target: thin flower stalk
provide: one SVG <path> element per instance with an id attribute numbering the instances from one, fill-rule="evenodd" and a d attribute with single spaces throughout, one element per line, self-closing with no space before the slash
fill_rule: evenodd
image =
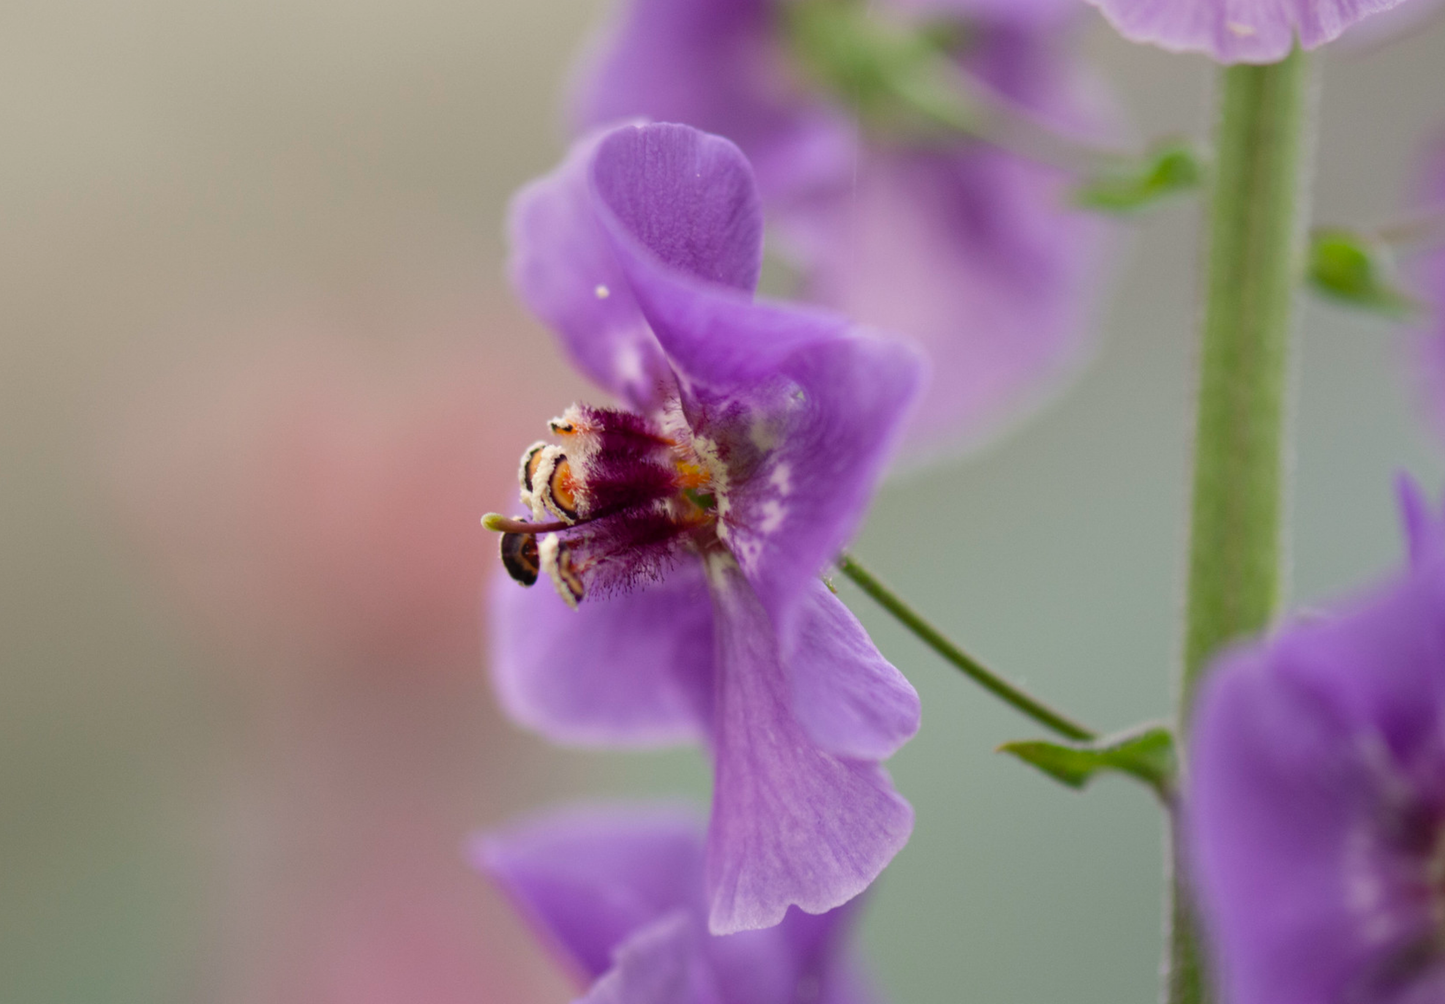
<path id="1" fill-rule="evenodd" d="M 893 591 L 859 564 L 851 555 L 843 554 L 838 559 L 838 569 L 921 640 L 947 661 L 981 686 L 1022 713 L 1067 739 L 1087 742 L 1097 737 L 1096 733 L 1010 683 L 984 666 L 951 641 L 914 610 Z"/>

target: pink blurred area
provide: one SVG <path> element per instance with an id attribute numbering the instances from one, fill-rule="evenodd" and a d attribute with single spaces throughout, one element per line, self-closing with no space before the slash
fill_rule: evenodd
<path id="1" fill-rule="evenodd" d="M 212 871 L 202 997 L 220 1004 L 436 1004 L 562 1000 L 568 992 L 494 891 L 464 866 L 458 849 L 471 828 L 496 823 L 556 780 L 557 766 L 538 765 L 537 749 L 494 710 L 482 656 L 481 607 L 497 541 L 478 524 L 482 513 L 514 504 L 518 455 L 572 398 L 544 335 L 499 294 L 449 297 L 443 305 L 387 302 L 378 311 L 327 302 L 280 312 L 261 322 L 224 322 L 186 358 L 129 388 L 116 427 L 106 432 L 106 464 L 122 521 L 172 614 L 202 654 L 197 663 L 225 668 L 219 682 L 238 722 L 212 812 Z"/>
<path id="2" fill-rule="evenodd" d="M 482 512 L 514 503 L 517 457 L 565 400 L 552 400 L 546 356 L 525 346 L 540 335 L 502 308 L 435 322 L 449 329 L 409 342 L 405 331 L 383 345 L 348 338 L 342 322 L 327 316 L 290 316 L 263 324 L 227 348 L 189 360 L 138 393 L 112 461 L 123 511 L 177 597 L 226 645 L 253 658 L 300 657 L 311 663 L 358 668 L 474 670 L 477 662 L 480 591 L 496 541 L 478 526 Z"/>

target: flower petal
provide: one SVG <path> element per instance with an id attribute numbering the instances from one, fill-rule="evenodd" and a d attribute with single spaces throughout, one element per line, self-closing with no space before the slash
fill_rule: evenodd
<path id="1" fill-rule="evenodd" d="M 499 576 L 491 595 L 492 674 L 503 708 L 517 721 L 557 743 L 646 747 L 696 741 L 705 734 L 712 712 L 713 670 L 712 607 L 697 562 L 678 567 L 664 582 L 612 598 L 589 598 L 573 611 L 544 581 L 529 590 Z"/>
<path id="2" fill-rule="evenodd" d="M 874 762 L 837 757 L 819 748 L 793 715 L 788 680 L 778 658 L 777 640 L 768 616 L 745 578 L 731 561 L 721 557 L 710 564 L 710 580 L 717 608 L 718 702 L 715 730 L 716 780 L 707 851 L 707 877 L 711 906 L 708 926 L 717 935 L 779 924 L 791 904 L 813 914 L 833 909 L 862 892 L 905 844 L 912 829 L 913 811 L 893 789 L 887 774 Z"/>
<path id="3" fill-rule="evenodd" d="M 1152 43 L 1172 52 L 1202 52 L 1221 63 L 1272 63 L 1287 56 L 1297 35 L 1303 48 L 1312 49 L 1331 41 L 1362 18 L 1394 7 L 1401 0 L 1090 0 L 1120 32 L 1131 41 Z"/>
<path id="4" fill-rule="evenodd" d="M 1445 552 L 1445 522 L 1431 507 L 1423 491 L 1416 480 L 1402 471 L 1396 475 L 1396 492 L 1402 520 L 1406 533 L 1409 557 L 1412 565 L 1418 566 Z"/>
<path id="5" fill-rule="evenodd" d="M 705 280 L 692 247 L 705 242 L 672 239 L 673 232 L 689 233 L 692 202 L 681 197 L 654 198 L 654 190 L 672 191 L 668 173 L 641 166 L 651 159 L 671 167 L 693 164 L 701 179 L 725 192 L 718 201 L 738 204 L 737 213 L 756 213 L 755 200 L 743 196 L 747 163 L 732 145 L 682 125 L 619 128 L 600 141 L 595 174 L 599 214 L 635 296 L 681 382 L 695 433 L 717 435 L 730 483 L 717 485 L 723 535 L 786 637 L 791 608 L 806 582 L 817 574 L 855 530 L 923 382 L 924 364 L 914 351 L 898 342 L 857 333 L 843 317 L 824 311 L 753 302 L 740 289 Z M 727 217 L 721 209 L 706 216 Z"/>
<path id="6" fill-rule="evenodd" d="M 935 378 L 914 417 L 907 439 L 910 450 L 979 442 L 1033 404 L 1077 368 L 1094 342 L 1092 319 L 1102 286 L 1111 228 L 1104 220 L 1068 207 L 1068 179 L 1058 172 L 995 150 L 974 146 L 950 153 L 923 151 L 874 152 L 861 160 L 856 187 L 844 197 L 817 203 L 791 220 L 793 232 L 809 261 L 809 295 L 866 323 L 912 336 L 929 355 Z"/>
<path id="7" fill-rule="evenodd" d="M 886 6 L 910 13 L 971 20 L 982 19 L 995 23 L 1016 24 L 1033 27 L 1055 23 L 1075 16 L 1080 8 L 1077 0 L 888 0 Z"/>
<path id="8" fill-rule="evenodd" d="M 751 475 L 726 489 L 720 529 L 782 637 L 785 659 L 793 655 L 797 626 L 796 609 L 823 569 L 855 534 L 874 491 L 894 451 L 924 380 L 924 362 L 901 342 L 858 336 L 844 336 L 802 348 L 779 364 L 778 373 L 789 380 L 794 390 L 780 397 L 754 392 L 750 397 L 754 417 L 749 429 L 770 443 Z"/>
<path id="9" fill-rule="evenodd" d="M 816 1004 L 867 1004 L 878 1000 L 855 955 L 853 936 L 864 897 L 858 897 L 838 908 L 816 916 L 791 908 L 777 927 L 713 938 L 708 945 L 713 971 L 724 1000 L 731 1002 L 774 1001 L 807 1001 Z"/>
<path id="10" fill-rule="evenodd" d="M 1430 900 L 1437 894 L 1423 887 L 1433 839 L 1430 822 L 1445 792 L 1445 750 L 1440 710 L 1445 692 L 1445 596 L 1438 557 L 1366 601 L 1320 620 L 1286 627 L 1276 639 L 1233 654 L 1212 672 L 1201 697 L 1192 733 L 1187 818 L 1194 875 L 1229 999 L 1237 1004 L 1407 999 L 1381 990 L 1381 981 L 1414 977 L 1395 966 L 1434 929 Z"/>
<path id="11" fill-rule="evenodd" d="M 676 911 L 639 930 L 617 949 L 613 967 L 603 975 L 577 1004 L 725 1004 L 711 988 L 703 970 L 698 965 L 698 928 L 696 918 L 684 911 Z"/>
<path id="12" fill-rule="evenodd" d="M 852 613 L 821 581 L 813 580 L 799 604 L 796 633 L 784 662 L 791 684 L 793 713 L 818 745 L 831 753 L 862 759 L 885 760 L 916 734 L 920 719 L 920 703 L 916 691 L 901 673 L 883 657 Z"/>
<path id="13" fill-rule="evenodd" d="M 763 224 L 760 202 L 751 166 L 733 142 L 686 126 L 651 124 L 626 126 L 608 132 L 599 141 L 592 159 L 591 180 L 601 204 L 606 207 L 606 225 L 613 231 L 621 230 L 645 249 L 665 268 L 706 283 L 730 287 L 751 297 L 761 269 Z"/>
<path id="14" fill-rule="evenodd" d="M 474 838 L 470 852 L 471 862 L 498 882 L 533 924 L 590 980 L 609 970 L 614 952 L 643 928 L 682 909 L 699 916 L 703 854 L 699 821 L 694 813 L 680 809 L 621 807 L 560 810 L 502 832 Z"/>
<path id="15" fill-rule="evenodd" d="M 590 136 L 575 143 L 565 160 L 551 173 L 526 185 L 514 198 L 509 209 L 509 274 L 516 290 L 532 312 L 556 332 L 573 362 L 592 380 L 641 411 L 659 400 L 659 387 L 670 383 L 670 375 L 660 350 L 636 304 L 595 213 L 587 175 L 598 137 Z"/>
<path id="16" fill-rule="evenodd" d="M 730 139 L 745 149 L 770 202 L 793 197 L 816 186 L 846 183 L 855 142 L 854 131 L 845 116 L 815 97 L 801 84 L 780 43 L 773 0 L 631 0 L 591 54 L 573 95 L 574 119 L 582 130 L 641 116 L 661 122 L 681 122 Z"/>

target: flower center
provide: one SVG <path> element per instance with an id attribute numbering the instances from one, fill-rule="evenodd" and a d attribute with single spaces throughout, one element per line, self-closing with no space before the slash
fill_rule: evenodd
<path id="1" fill-rule="evenodd" d="M 572 607 L 586 596 L 622 591 L 659 579 L 684 552 L 706 548 L 716 542 L 717 496 L 708 465 L 697 455 L 684 423 L 677 423 L 684 434 L 670 435 L 660 421 L 628 411 L 574 405 L 549 425 L 558 442 L 539 441 L 528 448 L 521 458 L 519 477 L 522 503 L 530 509 L 530 519 L 510 519 L 491 513 L 482 521 L 490 529 L 501 531 L 501 560 L 513 579 L 528 587 L 545 573 Z"/>

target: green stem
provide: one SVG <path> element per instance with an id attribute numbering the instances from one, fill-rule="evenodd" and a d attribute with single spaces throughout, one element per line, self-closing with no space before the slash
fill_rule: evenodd
<path id="1" fill-rule="evenodd" d="M 944 636 L 885 585 L 848 555 L 843 553 L 838 560 L 838 568 L 868 595 L 941 656 L 987 690 L 1046 727 L 1070 740 L 1083 741 L 1094 739 L 1096 734 L 996 675 L 966 653 Z"/>
<path id="2" fill-rule="evenodd" d="M 1291 311 L 1300 273 L 1303 228 L 1300 214 L 1309 78 L 1306 57 L 1298 49 L 1282 62 L 1266 66 L 1241 65 L 1223 68 L 1211 211 L 1195 449 L 1185 652 L 1179 712 L 1182 736 L 1197 689 L 1212 656 L 1233 639 L 1262 630 L 1272 618 L 1281 590 L 1283 463 Z M 1184 888 L 1175 882 L 1168 993 L 1169 1004 L 1197 1004 L 1208 999 Z"/>

